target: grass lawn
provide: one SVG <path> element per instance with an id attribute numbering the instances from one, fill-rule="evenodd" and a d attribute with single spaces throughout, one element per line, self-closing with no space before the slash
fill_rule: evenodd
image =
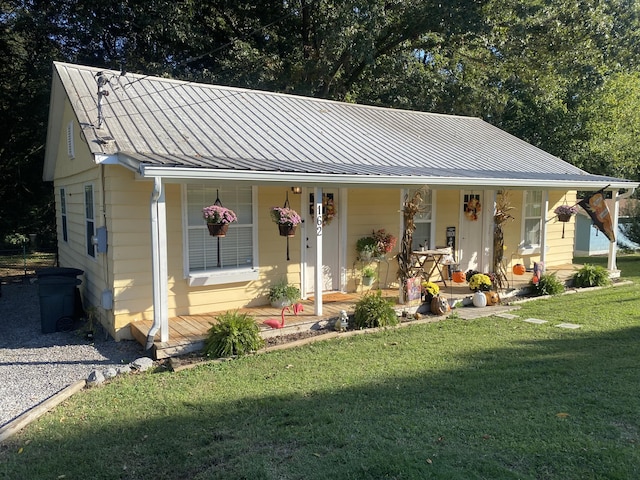
<path id="1" fill-rule="evenodd" d="M 449 319 L 436 323 L 317 343 L 300 348 L 203 366 L 177 373 L 161 372 L 119 378 L 106 386 L 81 392 L 0 447 L 0 479 L 412 479 L 640 479 L 640 257 L 622 257 L 617 264 L 635 284 L 523 303 L 518 319 L 491 317 L 470 321 Z M 576 331 L 557 327 L 563 321 L 580 324 Z M 531 317 L 549 320 L 540 326 L 521 321 Z"/>

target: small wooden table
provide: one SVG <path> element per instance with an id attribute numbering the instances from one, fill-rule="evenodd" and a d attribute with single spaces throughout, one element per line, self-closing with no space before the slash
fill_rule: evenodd
<path id="1" fill-rule="evenodd" d="M 426 250 L 412 251 L 413 265 L 412 263 L 411 272 L 422 276 L 425 281 L 429 281 L 434 272 L 437 270 L 440 275 L 440 281 L 442 281 L 445 287 L 447 286 L 445 278 L 441 268 L 441 261 L 443 257 L 453 253 L 450 247 L 432 250 Z M 428 262 L 433 262 L 429 269 Z"/>

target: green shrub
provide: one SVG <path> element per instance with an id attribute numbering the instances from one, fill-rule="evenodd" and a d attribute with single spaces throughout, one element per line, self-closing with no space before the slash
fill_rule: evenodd
<path id="1" fill-rule="evenodd" d="M 391 326 L 399 323 L 399 319 L 392 305 L 393 301 L 383 298 L 380 291 L 365 294 L 366 295 L 356 303 L 353 317 L 350 317 L 350 327 L 358 329 Z"/>
<path id="2" fill-rule="evenodd" d="M 597 265 L 586 264 L 576 272 L 572 277 L 574 286 L 581 288 L 585 287 L 604 286 L 609 285 L 611 282 L 608 270 L 601 266 Z"/>
<path id="3" fill-rule="evenodd" d="M 532 282 L 532 286 L 533 294 L 537 296 L 550 295 L 556 295 L 564 292 L 565 288 L 564 284 L 558 279 L 555 272 L 548 274 L 542 274 L 539 279 L 537 285 Z"/>
<path id="4" fill-rule="evenodd" d="M 264 341 L 260 335 L 259 329 L 253 317 L 245 313 L 231 312 L 228 311 L 216 318 L 217 323 L 212 323 L 205 344 L 204 353 L 208 356 L 216 358 L 227 357 L 234 355 L 243 355 L 259 349 L 264 345 Z"/>

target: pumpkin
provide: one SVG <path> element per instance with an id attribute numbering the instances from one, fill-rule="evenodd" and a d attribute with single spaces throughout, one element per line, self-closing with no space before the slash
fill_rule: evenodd
<path id="1" fill-rule="evenodd" d="M 452 274 L 452 278 L 453 282 L 458 283 L 464 283 L 466 280 L 466 276 L 464 272 L 457 270 L 459 271 L 454 271 Z"/>
<path id="2" fill-rule="evenodd" d="M 438 295 L 433 297 L 431 301 L 431 312 L 436 315 L 443 315 L 447 313 L 450 309 L 447 299 Z"/>
<path id="3" fill-rule="evenodd" d="M 498 292 L 494 291 L 488 291 L 490 292 L 485 292 L 485 295 L 487 299 L 487 305 L 491 306 L 496 305 L 500 303 L 500 298 Z"/>
<path id="4" fill-rule="evenodd" d="M 515 275 L 523 275 L 526 273 L 526 269 L 524 265 L 519 263 L 514 265 L 512 270 Z"/>

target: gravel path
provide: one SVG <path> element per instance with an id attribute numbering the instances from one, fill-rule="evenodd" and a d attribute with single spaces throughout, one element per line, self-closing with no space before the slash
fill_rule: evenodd
<path id="1" fill-rule="evenodd" d="M 139 357 L 146 356 L 141 345 L 132 341 L 116 342 L 102 333 L 97 334 L 92 344 L 76 331 L 41 334 L 39 301 L 37 285 L 27 284 L 10 284 L 2 286 L 2 295 L 0 299 L 0 428 L 24 412 L 32 408 L 74 382 L 85 379 L 92 370 L 103 370 L 129 363 Z"/>

